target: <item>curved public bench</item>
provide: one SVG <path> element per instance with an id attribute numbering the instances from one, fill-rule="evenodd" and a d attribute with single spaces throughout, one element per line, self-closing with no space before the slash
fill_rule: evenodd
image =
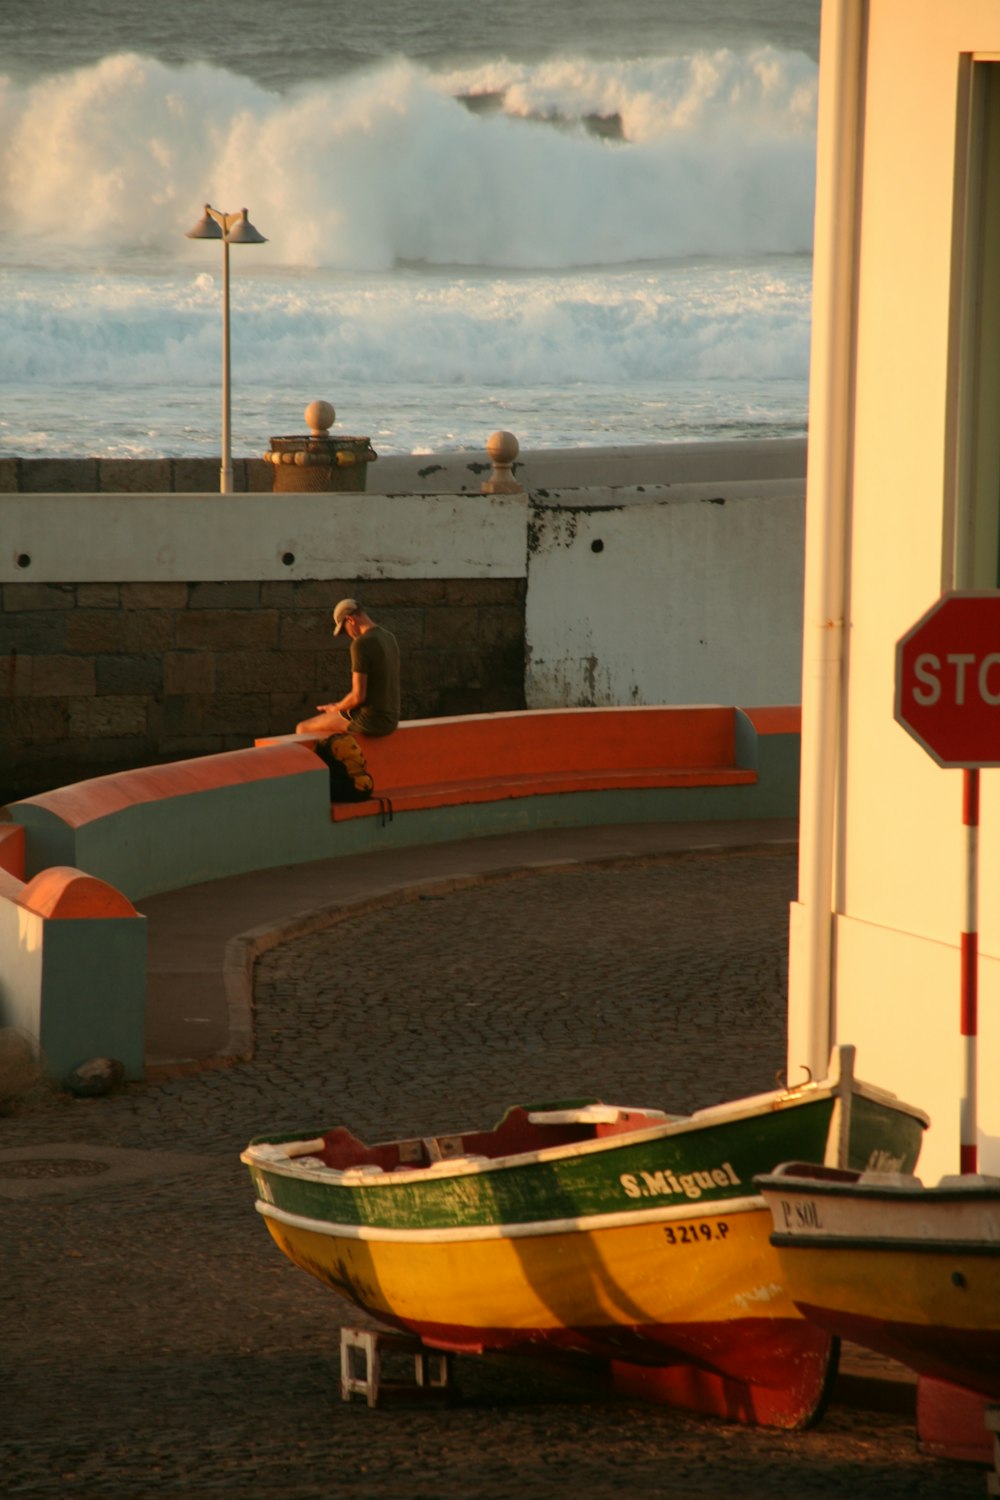
<path id="1" fill-rule="evenodd" d="M 330 804 L 328 768 L 314 751 L 315 737 L 293 735 L 263 740 L 251 748 L 103 776 L 23 799 L 0 810 L 0 958 L 8 975 L 16 965 L 22 889 L 55 868 L 109 889 L 126 907 L 82 907 L 73 913 L 77 936 L 58 939 L 92 952 L 96 921 L 130 921 L 125 908 L 147 896 L 255 870 L 368 852 L 527 829 L 654 821 L 671 822 L 795 817 L 798 807 L 798 708 L 740 709 L 728 706 L 540 710 L 404 722 L 391 737 L 361 739 L 376 792 L 369 802 Z M 0 982 L 0 1025 L 27 1024 L 42 1005 L 40 975 L 21 966 L 14 998 L 10 980 Z M 130 938 L 119 964 L 107 959 L 107 973 L 137 1011 L 134 968 L 141 964 L 143 995 L 145 952 Z M 69 1015 L 74 1006 L 49 989 L 45 1005 L 54 1014 Z M 126 1044 L 132 1077 L 142 1024 L 141 1013 Z M 73 989 L 73 962 L 69 958 L 58 983 Z M 100 941 L 110 954 L 111 928 Z"/>

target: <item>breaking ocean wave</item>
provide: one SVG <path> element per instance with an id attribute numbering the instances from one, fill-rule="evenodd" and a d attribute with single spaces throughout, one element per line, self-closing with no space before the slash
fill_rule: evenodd
<path id="1" fill-rule="evenodd" d="M 333 399 L 349 429 L 378 433 L 385 452 L 479 446 L 494 426 L 515 424 L 524 446 L 644 441 L 724 433 L 803 431 L 807 372 L 817 64 L 803 53 L 765 47 L 603 61 L 568 54 L 531 62 L 501 57 L 435 69 L 403 57 L 280 91 L 202 61 L 171 65 L 132 52 L 35 80 L 0 80 L 0 447 L 4 452 L 211 453 L 218 440 L 219 246 L 184 238 L 206 201 L 229 210 L 245 205 L 268 243 L 232 250 L 234 439 L 240 451 L 260 451 L 268 432 L 293 431 L 303 404 L 316 395 Z M 57 397 L 61 415 L 53 422 L 43 404 Z"/>
<path id="2" fill-rule="evenodd" d="M 202 63 L 175 68 L 131 53 L 26 86 L 7 82 L 0 97 L 0 206 L 4 257 L 31 261 L 70 240 L 82 256 L 152 250 L 177 262 L 190 250 L 180 237 L 204 198 L 230 206 L 253 205 L 253 220 L 267 226 L 269 264 L 373 271 L 408 261 L 443 266 L 554 269 L 692 256 L 807 252 L 811 245 L 816 67 L 807 57 L 763 49 L 740 56 L 728 52 L 605 64 L 568 59 L 529 66 L 499 62 L 439 75 L 406 60 L 283 95 Z M 613 122 L 602 135 L 594 121 Z"/>

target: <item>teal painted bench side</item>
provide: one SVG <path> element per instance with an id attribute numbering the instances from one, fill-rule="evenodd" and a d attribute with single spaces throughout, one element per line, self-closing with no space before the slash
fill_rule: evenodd
<path id="1" fill-rule="evenodd" d="M 263 868 L 321 858 L 328 854 L 328 779 L 326 769 L 308 749 L 300 745 L 261 751 L 252 749 L 97 778 L 12 804 L 6 811 L 26 832 L 26 872 L 29 877 L 54 864 L 72 865 L 105 880 L 131 899 Z"/>

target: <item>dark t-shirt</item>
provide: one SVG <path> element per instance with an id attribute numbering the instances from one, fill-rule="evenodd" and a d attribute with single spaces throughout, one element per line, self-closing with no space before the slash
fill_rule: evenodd
<path id="1" fill-rule="evenodd" d="M 388 735 L 397 727 L 400 714 L 400 678 L 398 645 L 394 636 L 382 627 L 376 625 L 350 642 L 352 673 L 364 674 L 367 678 L 366 702 L 359 708 L 352 710 L 349 717 L 352 726 L 362 733 L 374 736 Z"/>

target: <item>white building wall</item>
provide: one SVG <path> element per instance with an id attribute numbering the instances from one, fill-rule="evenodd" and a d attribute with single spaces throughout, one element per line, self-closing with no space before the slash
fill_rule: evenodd
<path id="1" fill-rule="evenodd" d="M 1000 4 L 986 0 L 869 0 L 860 173 L 860 251 L 857 264 L 853 428 L 841 437 L 854 456 L 849 470 L 847 527 L 841 539 L 848 567 L 839 743 L 819 744 L 804 700 L 803 759 L 840 754 L 839 798 L 828 852 L 833 868 L 832 1036 L 857 1044 L 859 1074 L 928 1109 L 934 1121 L 921 1163 L 926 1180 L 959 1168 L 959 1098 L 962 1080 L 958 942 L 964 922 L 961 772 L 941 770 L 893 720 L 895 643 L 950 585 L 952 502 L 949 466 L 949 357 L 960 53 L 1000 53 Z M 1000 1173 L 1000 1093 L 988 1086 L 1000 1055 L 1000 790 L 995 772 L 983 772 L 982 824 L 980 1071 L 980 1169 Z M 795 1078 L 804 1050 L 805 1018 L 816 997 L 808 992 L 808 914 L 799 907 L 792 920 L 789 1072 Z M 823 299 L 823 282 L 844 268 L 816 261 L 817 299 Z M 814 531 L 813 478 L 809 476 L 807 537 Z M 812 587 L 806 586 L 807 639 Z M 802 846 L 803 866 L 817 852 Z"/>
<path id="2" fill-rule="evenodd" d="M 801 480 L 650 488 L 561 496 L 557 506 L 534 496 L 528 542 L 526 698 L 529 707 L 714 702 L 760 705 L 796 704 L 800 701 L 803 516 L 803 485 Z"/>

